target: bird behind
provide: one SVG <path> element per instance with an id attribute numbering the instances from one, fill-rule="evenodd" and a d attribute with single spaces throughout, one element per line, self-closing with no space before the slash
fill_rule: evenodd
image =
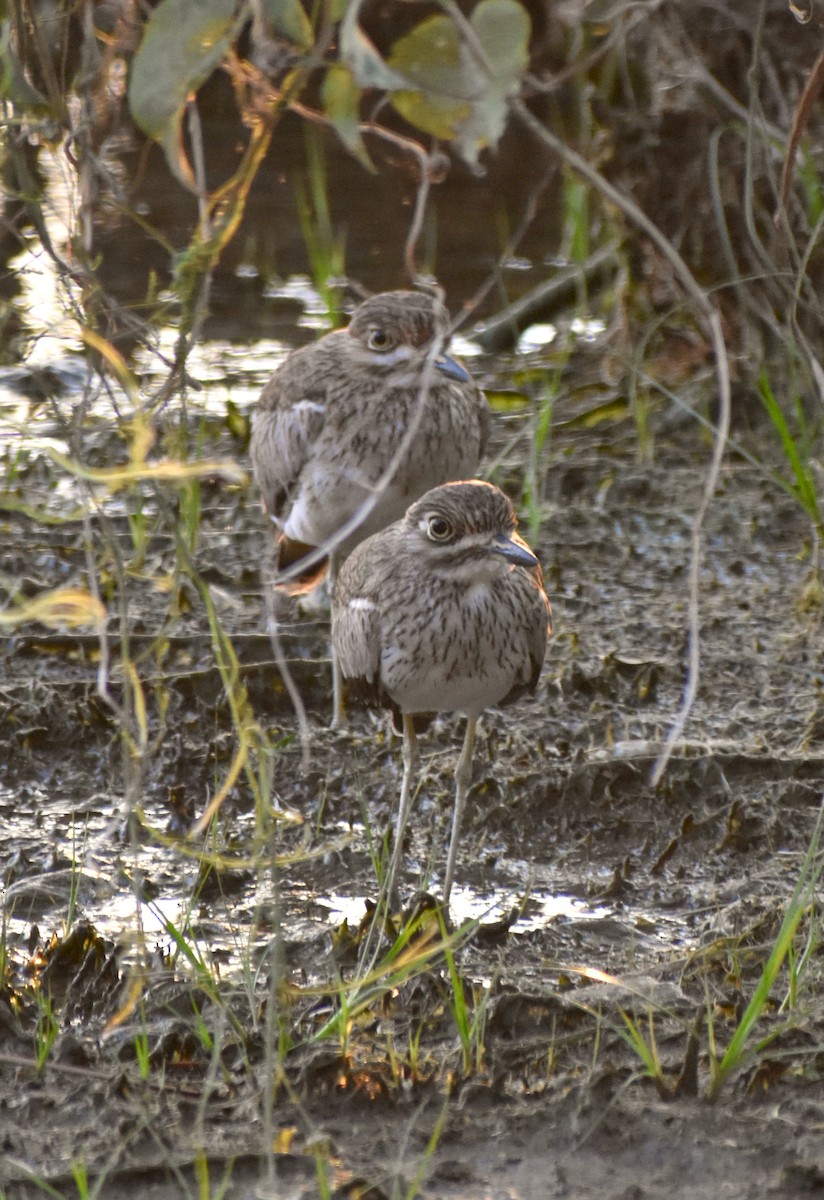
<path id="1" fill-rule="evenodd" d="M 435 485 L 475 473 L 486 442 L 489 418 L 485 399 L 463 366 L 444 353 L 449 327 L 447 310 L 432 293 L 399 291 L 375 295 L 357 308 L 348 326 L 290 354 L 264 388 L 254 420 L 250 453 L 264 505 L 277 530 L 279 587 L 294 594 L 310 590 L 325 575 L 329 546 L 340 561 L 364 538 L 399 518 L 412 501 Z"/>

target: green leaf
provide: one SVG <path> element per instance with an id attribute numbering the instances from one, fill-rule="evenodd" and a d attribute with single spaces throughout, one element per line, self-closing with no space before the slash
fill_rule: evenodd
<path id="1" fill-rule="evenodd" d="M 342 142 L 367 170 L 374 173 L 375 169 L 367 153 L 359 128 L 359 104 L 361 92 L 349 68 L 338 64 L 330 67 L 325 77 L 322 89 L 322 100 L 324 109 Z"/>
<path id="2" fill-rule="evenodd" d="M 9 22 L 3 21 L 0 33 L 0 99 L 8 100 L 18 108 L 41 112 L 48 111 L 50 107 L 45 97 L 28 82 L 21 65 L 11 47 L 11 31 Z"/>
<path id="3" fill-rule="evenodd" d="M 529 61 L 528 46 L 531 29 L 531 21 L 527 12 L 517 0 L 482 0 L 472 14 L 470 21 L 486 54 L 491 72 L 491 81 L 508 92 L 514 89 Z"/>
<path id="4" fill-rule="evenodd" d="M 388 90 L 408 87 L 411 82 L 390 68 L 358 24 L 357 18 L 363 0 L 351 0 L 340 27 L 340 60 L 349 67 L 356 82 L 362 88 L 377 88 Z"/>
<path id="5" fill-rule="evenodd" d="M 133 61 L 129 86 L 129 102 L 134 119 L 145 132 L 163 145 L 171 168 L 186 186 L 192 186 L 192 176 L 180 144 L 181 121 L 187 102 L 226 54 L 236 31 L 235 0 L 162 0 L 148 20 L 142 41 Z"/>
<path id="6" fill-rule="evenodd" d="M 457 27 L 451 19 L 443 15 L 436 15 L 422 21 L 409 33 L 393 44 L 389 61 L 409 80 L 418 84 L 423 91 L 440 96 L 444 99 L 465 99 L 478 95 L 483 85 L 483 76 L 476 63 L 462 53 L 462 39 Z"/>
<path id="7" fill-rule="evenodd" d="M 566 430 L 579 428 L 592 429 L 605 422 L 623 420 L 629 415 L 630 409 L 629 401 L 624 398 L 616 398 L 595 406 L 572 417 L 558 423 L 558 427 Z"/>
<path id="8" fill-rule="evenodd" d="M 411 33 L 395 42 L 390 55 L 389 63 L 410 80 L 419 85 L 417 90 L 395 90 L 391 98 L 393 105 L 410 123 L 434 136 L 450 141 L 459 137 L 461 128 L 471 116 L 471 106 L 465 98 L 479 93 L 482 87 L 482 78 L 472 64 L 464 63 L 460 36 L 454 23 L 446 16 L 438 15 L 422 21 Z"/>
<path id="9" fill-rule="evenodd" d="M 511 390 L 495 390 L 484 388 L 484 394 L 487 399 L 490 409 L 494 412 L 504 413 L 523 410 L 531 405 L 530 396 L 523 393 Z"/>
<path id="10" fill-rule="evenodd" d="M 449 18 L 440 14 L 426 19 L 393 45 L 388 61 L 389 67 L 418 86 L 414 89 L 393 89 L 392 104 L 413 125 L 438 137 L 455 142 L 457 150 L 469 163 L 475 163 L 482 148 L 496 146 L 504 128 L 508 111 L 507 100 L 516 89 L 528 62 L 528 45 L 531 27 L 529 16 L 518 0 L 480 0 L 469 18 L 472 33 L 469 37 Z"/>
<path id="11" fill-rule="evenodd" d="M 227 427 L 231 435 L 246 448 L 250 438 L 251 424 L 249 416 L 241 411 L 233 400 L 227 398 L 225 421 Z"/>
<path id="12" fill-rule="evenodd" d="M 309 49 L 314 43 L 314 33 L 311 22 L 299 0 L 259 0 L 260 10 L 262 17 L 273 33 L 282 37 L 301 49 Z"/>

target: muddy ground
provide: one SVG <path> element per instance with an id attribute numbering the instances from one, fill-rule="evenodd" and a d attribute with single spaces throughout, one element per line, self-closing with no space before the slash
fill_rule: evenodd
<path id="1" fill-rule="evenodd" d="M 29 505 L 61 514 L 54 526 L 13 510 L 3 513 L 4 570 L 24 595 L 84 581 L 93 562 L 112 613 L 112 695 L 122 700 L 123 633 L 145 689 L 151 745 L 140 755 L 123 742 L 123 724 L 95 693 L 99 643 L 93 632 L 25 626 L 5 643 L 0 684 L 6 979 L 0 1006 L 0 1184 L 7 1198 L 94 1194 L 105 1197 L 280 1196 L 635 1200 L 819 1195 L 824 1187 L 824 1030 L 817 912 L 799 925 L 797 986 L 781 971 L 741 1062 L 710 1103 L 712 1046 L 722 1056 L 757 984 L 809 847 L 822 797 L 821 603 L 810 583 L 809 530 L 799 506 L 759 467 L 731 449 L 707 522 L 701 576 L 701 680 L 697 702 L 662 784 L 653 790 L 649 773 L 683 695 L 691 522 L 706 478 L 709 440 L 688 412 L 660 406 L 650 462 L 639 462 L 637 432 L 629 415 L 591 424 L 592 391 L 560 399 L 542 460 L 544 519 L 532 541 L 544 564 L 556 628 L 536 697 L 486 715 L 458 868 L 454 918 L 481 917 L 456 943 L 453 966 L 478 1024 L 463 1048 L 453 1011 L 456 981 L 443 955 L 422 963 L 325 1036 L 354 972 L 353 929 L 378 890 L 368 844 L 393 820 L 401 750 L 378 716 L 356 713 L 348 730 L 330 733 L 326 616 L 286 611 L 282 641 L 309 711 L 312 762 L 304 768 L 294 714 L 272 661 L 261 581 L 261 521 L 251 488 L 204 484 L 195 565 L 240 662 L 240 678 L 270 754 L 273 804 L 290 818 L 261 814 L 246 776 L 231 787 L 212 831 L 191 846 L 184 834 L 219 789 L 238 747 L 201 593 L 174 569 L 174 500 L 147 502 L 149 538 L 138 563 L 126 504 L 112 497 L 85 527 L 37 453 L 21 461 L 15 486 Z M 437 891 L 445 851 L 460 720 L 445 716 L 430 731 L 403 884 Z M 531 441 L 532 407 L 499 419 L 493 478 L 519 496 Z M 736 413 L 736 437 L 751 449 L 766 443 L 756 401 L 743 395 Z M 647 1077 L 622 1013 L 658 1048 L 660 1079 Z M 113 545 L 131 566 L 120 585 L 111 569 Z M 239 449 L 218 429 L 217 450 Z M 212 871 L 193 851 L 221 859 Z"/>

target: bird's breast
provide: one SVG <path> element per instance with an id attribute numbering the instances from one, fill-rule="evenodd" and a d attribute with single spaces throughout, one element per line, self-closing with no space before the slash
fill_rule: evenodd
<path id="1" fill-rule="evenodd" d="M 380 664 L 381 686 L 404 712 L 456 711 L 475 716 L 506 698 L 515 688 L 529 681 L 532 671 L 525 625 L 526 610 L 506 589 L 496 589 L 486 581 L 463 587 L 432 587 L 426 596 L 431 577 L 421 579 L 414 604 L 400 600 L 385 614 Z"/>

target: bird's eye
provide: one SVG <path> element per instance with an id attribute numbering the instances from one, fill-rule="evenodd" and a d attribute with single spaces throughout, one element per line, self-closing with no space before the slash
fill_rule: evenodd
<path id="1" fill-rule="evenodd" d="M 435 515 L 428 518 L 427 529 L 428 534 L 434 541 L 443 541 L 449 538 L 452 533 L 452 528 L 448 520 L 441 516 Z"/>
<path id="2" fill-rule="evenodd" d="M 381 352 L 385 352 L 391 349 L 393 345 L 391 337 L 381 328 L 375 327 L 370 330 L 367 341 L 367 345 L 370 350 Z"/>

